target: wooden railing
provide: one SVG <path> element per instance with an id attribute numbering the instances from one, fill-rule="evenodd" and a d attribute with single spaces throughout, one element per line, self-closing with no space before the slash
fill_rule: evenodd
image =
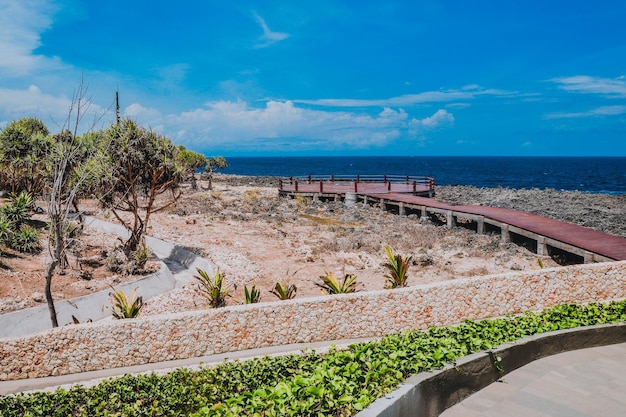
<path id="1" fill-rule="evenodd" d="M 378 184 L 386 186 L 390 192 L 392 189 L 392 184 L 405 184 L 409 190 L 412 187 L 413 192 L 428 190 L 434 191 L 435 185 L 435 181 L 433 177 L 421 176 L 379 175 L 358 175 L 354 176 L 346 175 L 310 175 L 305 177 L 291 177 L 279 179 L 279 190 L 293 192 L 311 192 L 311 185 L 319 185 L 319 188 L 315 187 L 315 192 L 323 193 L 325 188 L 330 189 L 324 185 L 333 185 L 332 189 L 337 190 L 337 186 L 345 188 L 344 192 L 358 192 L 367 188 L 364 184 Z"/>

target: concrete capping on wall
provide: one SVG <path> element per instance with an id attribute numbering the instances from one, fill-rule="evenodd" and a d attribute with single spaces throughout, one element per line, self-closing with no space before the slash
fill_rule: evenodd
<path id="1" fill-rule="evenodd" d="M 355 417 L 396 417 L 412 415 L 423 417 L 436 417 L 454 405 L 513 371 L 536 360 L 556 354 L 581 349 L 626 342 L 626 323 L 615 325 L 601 325 L 563 330 L 536 335 L 503 345 L 491 351 L 481 352 L 466 356 L 440 370 L 420 373 L 408 379 L 393 392 L 377 400 Z M 494 366 L 494 358 L 501 358 L 500 369 Z"/>
<path id="2" fill-rule="evenodd" d="M 68 300 L 59 300 L 55 301 L 58 323 L 62 326 L 73 323 L 72 314 L 81 322 L 85 322 L 90 319 L 95 321 L 110 317 L 110 295 L 111 289 L 107 289 L 98 292 Z M 0 338 L 21 336 L 51 329 L 50 315 L 47 304 L 45 305 L 24 309 L 0 315 Z M 160 266 L 159 271 L 132 281 L 114 286 L 116 290 L 121 290 L 128 295 L 136 288 L 145 301 L 157 295 L 175 288 L 176 282 L 171 272 L 163 262 L 159 262 Z"/>
<path id="3" fill-rule="evenodd" d="M 405 330 L 455 324 L 467 319 L 478 319 L 538 310 L 558 304 L 626 299 L 626 261 L 546 269 L 526 272 L 457 279 L 444 282 L 392 290 L 384 290 L 332 296 L 299 299 L 187 312 L 152 317 L 66 326 L 27 336 L 2 339 L 0 345 L 0 381 L 60 375 L 95 370 L 182 359 L 249 349 L 297 343 L 376 337 Z"/>

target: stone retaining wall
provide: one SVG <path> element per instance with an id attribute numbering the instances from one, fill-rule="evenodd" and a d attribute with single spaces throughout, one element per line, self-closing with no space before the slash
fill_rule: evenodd
<path id="1" fill-rule="evenodd" d="M 0 340 L 0 381 L 56 375 L 187 358 L 275 345 L 352 338 L 368 338 L 405 330 L 453 324 L 468 319 L 477 319 L 541 309 L 563 303 L 583 303 L 626 298 L 626 261 L 538 270 L 538 271 L 467 278 L 407 288 L 237 306 L 136 319 L 69 326 L 27 336 Z"/>

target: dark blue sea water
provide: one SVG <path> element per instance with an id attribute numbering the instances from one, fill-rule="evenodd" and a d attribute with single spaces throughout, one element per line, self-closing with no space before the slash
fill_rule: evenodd
<path id="1" fill-rule="evenodd" d="M 232 157 L 226 158 L 230 166 L 220 172 L 231 174 L 261 176 L 278 176 L 282 177 L 316 175 L 409 175 L 434 177 L 437 185 L 468 185 L 481 187 L 536 188 L 551 188 L 559 190 L 577 190 L 595 193 L 626 194 L 626 157 Z"/>

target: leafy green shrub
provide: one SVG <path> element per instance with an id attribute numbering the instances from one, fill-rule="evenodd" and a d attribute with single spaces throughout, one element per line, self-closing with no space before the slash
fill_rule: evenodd
<path id="1" fill-rule="evenodd" d="M 261 295 L 260 290 L 257 289 L 255 284 L 253 283 L 250 289 L 248 289 L 247 285 L 244 285 L 244 289 L 245 303 L 248 304 L 259 303 L 260 301 L 260 297 Z"/>
<path id="2" fill-rule="evenodd" d="M 323 283 L 316 283 L 315 285 L 320 287 L 324 291 L 328 294 L 339 294 L 352 293 L 356 292 L 356 286 L 357 276 L 353 274 L 344 273 L 342 278 L 338 279 L 333 272 L 325 272 L 325 275 L 319 276 Z"/>
<path id="3" fill-rule="evenodd" d="M 18 231 L 13 233 L 9 241 L 8 246 L 13 249 L 23 253 L 38 253 L 43 249 L 39 239 L 39 232 L 34 228 L 25 224 L 22 224 Z"/>
<path id="4" fill-rule="evenodd" d="M 210 277 L 207 272 L 199 268 L 197 268 L 198 275 L 194 275 L 194 278 L 200 282 L 200 292 L 204 297 L 208 299 L 211 307 L 217 308 L 226 306 L 226 300 L 229 295 L 230 288 L 225 284 L 225 274 L 223 274 L 217 269 L 214 279 Z"/>
<path id="5" fill-rule="evenodd" d="M 112 288 L 114 292 L 110 293 L 111 299 L 110 298 L 112 315 L 117 319 L 121 319 L 134 318 L 138 317 L 143 306 L 143 300 L 142 296 L 137 297 L 136 293 L 137 289 L 136 287 L 128 298 L 123 292 L 123 291 Z"/>
<path id="6" fill-rule="evenodd" d="M 324 356 L 308 350 L 298 355 L 259 358 L 241 362 L 226 362 L 214 368 L 202 368 L 196 371 L 178 369 L 166 375 L 130 375 L 105 381 L 90 388 L 80 386 L 48 392 L 40 392 L 0 397 L 0 413 L 3 417 L 32 416 L 193 416 L 277 416 L 286 415 L 309 416 L 348 416 L 357 413 L 379 397 L 388 393 L 410 375 L 438 368 L 465 355 L 495 347 L 534 334 L 582 326 L 626 321 L 626 300 L 606 303 L 593 303 L 582 306 L 570 304 L 557 306 L 537 313 L 527 313 L 516 316 L 465 322 L 454 326 L 432 328 L 422 331 L 408 331 L 384 337 L 378 341 L 353 344 L 345 350 L 332 349 Z"/>
<path id="7" fill-rule="evenodd" d="M 388 270 L 388 274 L 385 275 L 386 280 L 385 288 L 392 289 L 407 286 L 408 271 L 412 257 L 410 256 L 403 256 L 399 254 L 395 254 L 393 250 L 390 246 L 386 245 L 385 250 L 389 261 L 382 265 Z"/>

